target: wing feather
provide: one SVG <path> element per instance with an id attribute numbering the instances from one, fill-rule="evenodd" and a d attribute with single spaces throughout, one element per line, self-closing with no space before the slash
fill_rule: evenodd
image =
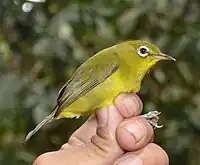
<path id="1" fill-rule="evenodd" d="M 59 92 L 57 99 L 57 104 L 59 107 L 56 113 L 55 112 L 55 116 L 59 115 L 62 110 L 66 107 L 73 103 L 76 100 L 87 93 L 100 84 L 104 81 L 114 73 L 116 72 L 119 67 L 120 63 L 119 61 L 119 57 L 117 53 L 113 53 L 105 57 L 100 55 L 93 57 L 80 66 L 70 80 L 63 86 Z"/>

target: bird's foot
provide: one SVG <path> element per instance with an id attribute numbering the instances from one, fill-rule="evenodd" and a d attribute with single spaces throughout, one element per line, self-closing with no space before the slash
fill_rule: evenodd
<path id="1" fill-rule="evenodd" d="M 155 111 L 151 111 L 147 113 L 143 115 L 142 115 L 153 127 L 154 129 L 158 128 L 162 128 L 164 126 L 162 125 L 158 125 L 159 116 L 161 113 L 162 112 Z"/>

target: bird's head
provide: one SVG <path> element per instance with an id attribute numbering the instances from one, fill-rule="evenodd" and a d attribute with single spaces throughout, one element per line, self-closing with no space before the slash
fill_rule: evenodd
<path id="1" fill-rule="evenodd" d="M 133 52 L 132 55 L 132 59 L 134 60 L 130 60 L 129 64 L 131 65 L 133 69 L 134 77 L 136 77 L 138 89 L 139 91 L 141 84 L 141 82 L 146 73 L 159 61 L 165 60 L 169 60 L 176 61 L 175 58 L 174 58 L 163 53 L 162 53 L 158 47 L 150 43 L 145 41 L 136 40 L 134 41 L 129 41 L 125 43 L 128 43 L 130 49 L 131 48 Z"/>
<path id="2" fill-rule="evenodd" d="M 172 57 L 161 52 L 159 48 L 153 44 L 150 43 L 145 41 L 137 40 L 135 41 L 128 41 L 128 43 L 133 49 L 134 53 L 133 53 L 135 61 L 140 65 L 140 67 L 145 69 L 145 67 L 147 71 L 148 70 L 159 61 L 164 60 L 169 60 L 176 61 L 176 59 Z"/>

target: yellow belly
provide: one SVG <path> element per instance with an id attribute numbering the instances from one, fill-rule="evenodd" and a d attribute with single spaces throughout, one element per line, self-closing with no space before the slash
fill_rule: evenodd
<path id="1" fill-rule="evenodd" d="M 79 116 L 88 115 L 95 111 L 97 108 L 101 107 L 105 107 L 113 103 L 113 100 L 119 93 L 124 92 L 128 92 L 132 91 L 134 92 L 138 92 L 138 87 L 133 87 L 134 81 L 128 78 L 124 78 L 120 77 L 120 72 L 116 72 L 102 83 L 93 89 L 83 96 L 78 99 L 69 106 L 64 109 L 56 118 L 56 119 L 65 118 L 71 118 L 75 117 L 78 118 Z"/>

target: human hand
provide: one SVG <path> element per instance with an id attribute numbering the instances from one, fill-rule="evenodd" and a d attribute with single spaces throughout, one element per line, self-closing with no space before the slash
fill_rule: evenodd
<path id="1" fill-rule="evenodd" d="M 142 102 L 136 94 L 131 94 L 123 93 L 117 97 L 114 101 L 114 105 L 104 108 L 99 109 L 95 115 L 88 119 L 88 121 L 81 126 L 70 138 L 68 142 L 62 146 L 60 150 L 52 152 L 45 153 L 40 156 L 34 161 L 34 165 L 68 165 L 124 165 L 168 165 L 169 163 L 168 157 L 164 150 L 157 145 L 152 143 L 153 137 L 153 130 L 149 123 L 142 117 L 138 116 L 142 110 Z"/>

